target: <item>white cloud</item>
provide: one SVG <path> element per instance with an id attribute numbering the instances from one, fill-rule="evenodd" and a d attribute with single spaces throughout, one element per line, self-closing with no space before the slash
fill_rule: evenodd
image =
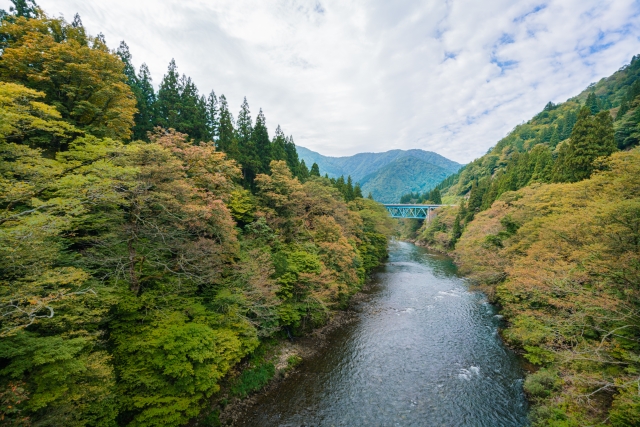
<path id="1" fill-rule="evenodd" d="M 517 124 L 539 112 L 548 101 L 561 102 L 583 90 L 588 84 L 614 72 L 640 51 L 640 4 L 634 0 L 461 1 L 359 0 L 165 0 L 109 0 L 41 0 L 37 2 L 51 15 L 63 14 L 69 21 L 77 11 L 92 34 L 103 32 L 112 48 L 124 39 L 130 45 L 136 64 L 147 62 L 158 84 L 171 58 L 175 58 L 181 72 L 191 76 L 203 92 L 224 93 L 235 111 L 246 95 L 254 114 L 262 107 L 272 132 L 278 123 L 297 143 L 328 155 L 346 155 L 364 151 L 383 151 L 394 148 L 419 148 L 435 151 L 463 163 L 481 155 Z M 0 7 L 8 7 L 8 0 L 0 0 Z"/>

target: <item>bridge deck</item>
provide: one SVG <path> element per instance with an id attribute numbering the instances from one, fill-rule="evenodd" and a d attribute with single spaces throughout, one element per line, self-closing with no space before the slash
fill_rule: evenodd
<path id="1" fill-rule="evenodd" d="M 440 207 L 449 205 L 437 205 L 415 204 L 383 204 L 393 218 L 422 219 L 428 219 L 432 211 Z"/>

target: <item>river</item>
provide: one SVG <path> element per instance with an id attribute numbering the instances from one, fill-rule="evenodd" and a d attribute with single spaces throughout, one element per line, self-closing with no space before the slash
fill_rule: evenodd
<path id="1" fill-rule="evenodd" d="M 501 320 L 482 293 L 470 292 L 464 280 L 457 275 L 455 266 L 450 258 L 434 254 L 408 243 L 392 242 L 389 263 L 374 277 L 367 301 L 356 307 L 359 312 L 358 320 L 332 333 L 325 349 L 317 356 L 304 362 L 299 370 L 275 389 L 260 397 L 246 419 L 240 421 L 240 426 L 461 426 L 478 427 L 525 426 L 527 406 L 522 389 L 523 372 L 516 356 L 502 344 L 497 332 Z"/>

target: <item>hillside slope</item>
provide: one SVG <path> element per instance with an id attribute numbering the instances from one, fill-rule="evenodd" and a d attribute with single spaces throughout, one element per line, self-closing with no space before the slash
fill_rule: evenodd
<path id="1" fill-rule="evenodd" d="M 448 159 L 436 153 L 417 149 L 407 150 L 393 150 L 382 153 L 361 153 L 346 157 L 333 157 L 325 156 L 304 147 L 297 146 L 298 155 L 310 168 L 313 163 L 317 163 L 322 175 L 327 174 L 332 178 L 351 176 L 354 182 L 361 182 L 365 195 L 371 192 L 375 199 L 380 201 L 397 202 L 406 191 L 413 190 L 425 191 L 429 190 L 448 176 L 457 172 L 463 166 L 458 163 Z"/>
<path id="2" fill-rule="evenodd" d="M 405 194 L 409 192 L 418 192 L 422 193 L 428 191 L 452 173 L 445 169 L 427 162 L 415 157 L 405 156 L 396 160 L 377 171 L 360 180 L 362 190 L 365 195 L 371 193 L 375 200 L 385 203 L 393 203 L 399 201 L 398 195 Z"/>
<path id="3" fill-rule="evenodd" d="M 456 196 L 468 195 L 474 183 L 481 185 L 483 180 L 498 182 L 499 174 L 520 161 L 519 169 L 528 170 L 535 168 L 535 164 L 524 164 L 521 154 L 530 152 L 537 146 L 547 147 L 556 159 L 563 142 L 569 140 L 581 107 L 586 105 L 595 113 L 608 110 L 614 118 L 615 140 L 618 148 L 624 149 L 637 145 L 640 141 L 640 56 L 635 56 L 628 65 L 622 68 L 611 76 L 591 85 L 577 96 L 557 105 L 550 103 L 538 114 L 527 122 L 517 126 L 506 137 L 501 140 L 485 155 L 468 164 L 459 172 L 459 176 L 442 183 L 439 188 L 445 195 Z M 503 187 L 501 191 L 517 190 L 529 184 L 532 178 L 531 174 L 528 180 L 517 180 Z M 529 163 L 538 159 L 531 158 Z M 485 203 L 486 209 L 491 203 Z M 501 195 L 499 190 L 495 197 Z"/>

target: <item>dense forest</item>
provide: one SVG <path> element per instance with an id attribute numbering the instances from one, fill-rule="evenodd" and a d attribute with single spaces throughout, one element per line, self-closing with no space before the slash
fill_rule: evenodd
<path id="1" fill-rule="evenodd" d="M 363 197 L 351 182 L 329 181 L 299 162 L 293 141 L 278 128 L 271 139 L 263 112 L 253 122 L 246 99 L 235 121 L 224 96 L 202 96 L 190 78 L 179 75 L 173 61 L 156 92 L 144 64 L 136 73 L 125 43 L 111 52 L 102 35 L 90 36 L 77 15 L 72 23 L 48 16 L 31 0 L 13 0 L 14 7 L 0 14 L 0 421 L 5 426 L 179 426 L 207 411 L 226 376 L 239 362 L 259 351 L 266 339 L 299 335 L 326 322 L 361 286 L 369 272 L 385 258 L 391 225 L 383 207 Z M 235 384 L 246 391 L 253 385 Z"/>
<path id="2" fill-rule="evenodd" d="M 430 223 L 418 224 L 414 236 L 425 245 L 454 254 L 464 273 L 501 304 L 507 322 L 502 336 L 532 365 L 524 387 L 533 404 L 531 419 L 534 426 L 573 427 L 591 425 L 640 426 L 640 340 L 640 149 L 636 148 L 640 140 L 640 57 L 636 55 L 629 64 L 611 76 L 591 86 L 582 94 L 559 105 L 549 104 L 529 122 L 518 126 L 485 155 L 471 163 L 436 187 L 444 200 L 457 206 L 441 208 L 437 218 Z M 431 199 L 431 195 L 419 195 L 420 200 Z"/>

